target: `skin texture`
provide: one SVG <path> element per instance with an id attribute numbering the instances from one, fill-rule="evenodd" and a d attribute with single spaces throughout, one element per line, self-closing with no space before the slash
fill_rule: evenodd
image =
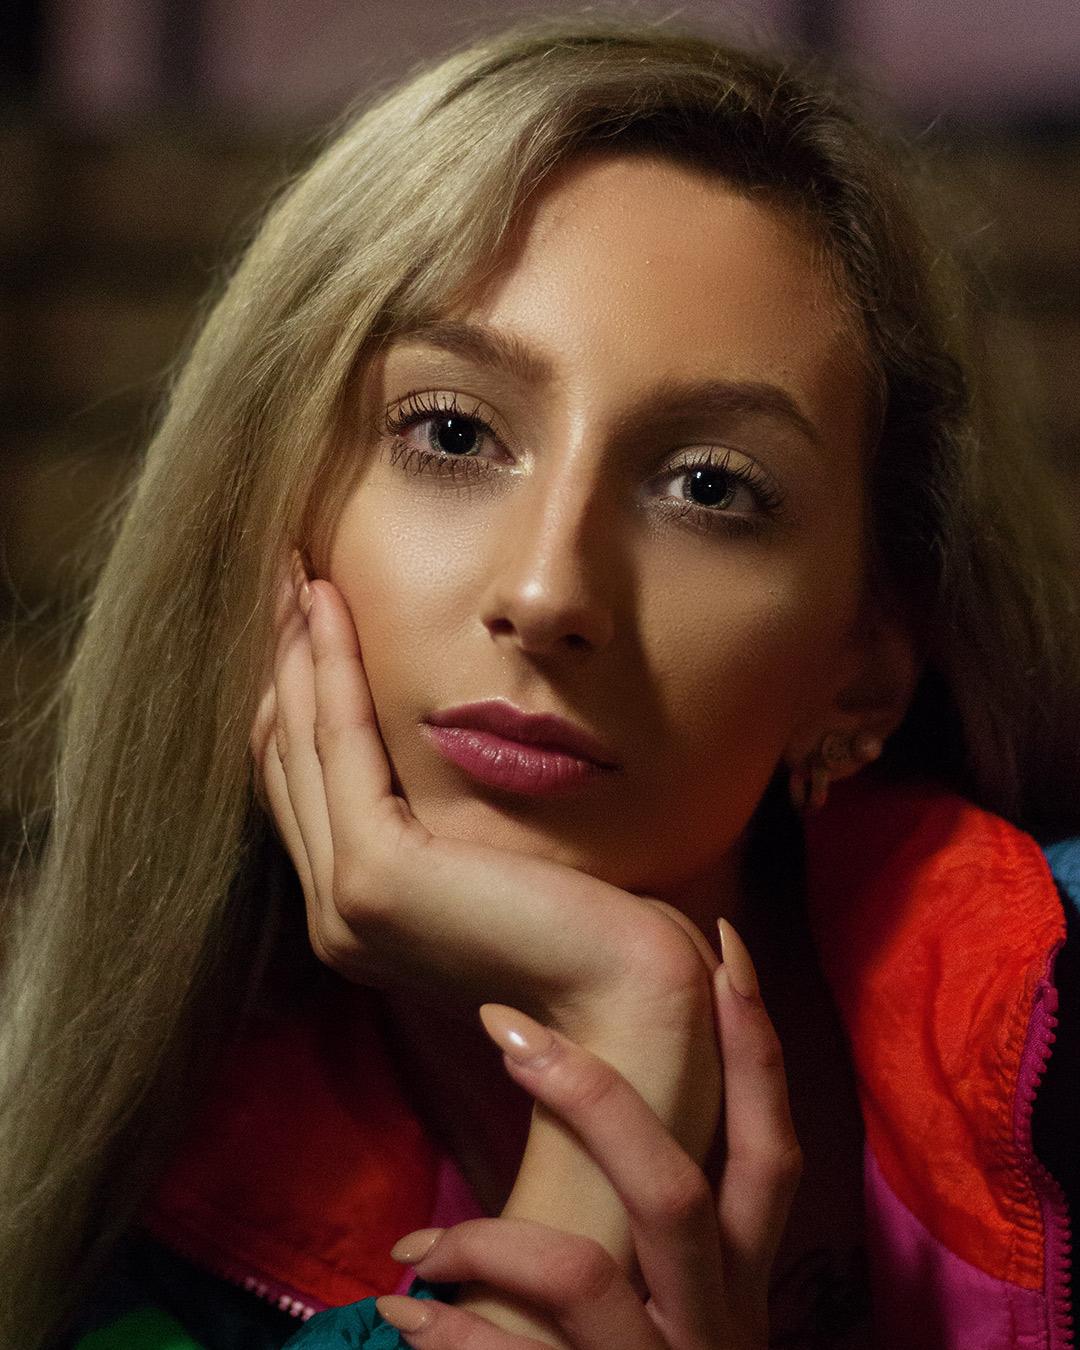
<path id="1" fill-rule="evenodd" d="M 915 678 L 909 645 L 876 608 L 862 608 L 866 402 L 859 337 L 834 294 L 813 237 L 779 208 L 655 158 L 589 156 L 566 165 L 536 201 L 485 287 L 447 318 L 513 339 L 532 369 L 515 372 L 433 337 L 401 334 L 366 369 L 356 441 L 359 471 L 298 621 L 286 621 L 264 721 L 277 720 L 277 761 L 257 735 L 274 813 L 304 882 L 315 949 L 346 975 L 363 978 L 353 955 L 377 938 L 384 904 L 396 932 L 407 919 L 417 937 L 381 950 L 414 976 L 407 991 L 381 980 L 403 1071 L 448 1139 L 475 1142 L 469 1177 L 481 1194 L 491 1105 L 508 1085 L 497 1059 L 433 998 L 425 1006 L 421 948 L 456 926 L 477 929 L 438 977 L 461 982 L 480 947 L 493 972 L 508 939 L 517 968 L 604 970 L 605 999 L 587 1025 L 594 1056 L 655 1104 L 651 1151 L 695 1120 L 708 1127 L 684 1158 L 698 1203 L 718 1172 L 697 1167 L 716 1126 L 716 1052 L 730 1049 L 702 996 L 716 917 L 742 920 L 739 863 L 747 823 L 779 764 L 802 764 L 826 732 L 889 734 L 901 718 Z M 423 718 L 458 702 L 494 697 L 580 721 L 604 743 L 620 769 L 563 798 L 535 799 L 484 788 L 439 755 L 424 734 Z M 598 1153 L 590 1157 L 554 1106 L 534 1114 L 503 1216 L 593 1243 L 595 1274 L 621 1270 L 640 1288 L 624 1212 Z M 457 1306 L 559 1345 L 566 1336 L 524 1317 L 478 1286 Z M 758 1158 L 753 1193 L 767 1195 L 772 1241 L 786 1212 L 792 1176 Z M 663 901 L 703 954 L 704 971 L 684 941 L 634 897 Z M 366 867 L 376 810 L 398 841 Z M 634 1114 L 615 1099 L 609 1123 L 629 1151 Z M 709 455 L 719 464 L 694 491 L 686 466 Z M 772 496 L 769 504 L 723 470 L 752 472 Z M 479 1074 L 462 1093 L 459 1057 L 470 1045 Z M 425 450 L 457 473 L 415 471 Z M 709 401 L 686 387 L 708 381 L 725 392 Z M 519 909 L 529 895 L 536 914 L 564 912 L 555 926 Z M 774 1036 L 766 1067 L 783 1082 Z M 573 990 L 559 1012 L 574 1033 Z M 660 1244 L 675 1215 L 653 1216 Z M 744 1095 L 742 1134 L 762 1139 L 751 1125 Z M 510 1112 L 530 1105 L 520 1083 Z M 565 952 L 551 968 L 562 922 Z M 574 871 L 536 870 L 536 858 Z M 487 1191 L 505 1197 L 505 1176 Z"/>
<path id="2" fill-rule="evenodd" d="M 327 571 L 354 618 L 384 742 L 413 813 L 434 833 L 542 853 L 625 888 L 664 898 L 710 933 L 717 913 L 738 917 L 737 866 L 743 832 L 781 757 L 797 762 L 828 728 L 876 729 L 832 711 L 839 693 L 858 682 L 874 654 L 853 634 L 863 573 L 865 384 L 857 375 L 857 345 L 806 232 L 775 209 L 659 159 L 586 157 L 560 172 L 485 292 L 455 315 L 516 336 L 549 365 L 548 378 L 529 382 L 465 356 L 402 336 L 370 367 L 364 397 L 365 466 L 337 526 Z M 485 789 L 439 755 L 420 732 L 421 718 L 459 702 L 502 696 L 529 711 L 556 711 L 585 725 L 610 747 L 622 768 L 569 799 L 533 799 Z M 469 453 L 486 459 L 491 473 L 462 481 L 415 471 L 416 455 L 393 462 L 393 436 L 379 425 L 414 391 L 441 409 L 456 403 L 490 423 L 498 439 L 476 429 Z M 663 510 L 684 503 L 688 479 L 669 470 L 710 450 L 765 475 L 786 497 L 779 515 L 771 520 L 738 482 L 726 513 L 764 522 L 760 536 L 705 532 Z M 649 408 L 661 383 L 703 378 L 766 381 L 782 388 L 817 430 L 817 442 L 772 413 L 708 412 L 689 400 L 665 416 Z M 401 434 L 408 450 L 429 449 L 442 424 L 429 418 Z M 714 501 L 726 490 L 723 477 L 712 479 Z"/>
<path id="3" fill-rule="evenodd" d="M 495 1350 L 526 1343 L 612 1350 L 605 1325 L 579 1315 L 605 1293 L 620 1345 L 658 1345 L 646 1318 L 659 1316 L 668 1349 L 761 1344 L 765 1313 L 765 1280 L 802 1164 L 790 1115 L 780 1045 L 760 997 L 749 956 L 731 925 L 721 922 L 725 962 L 719 967 L 702 933 L 691 940 L 688 919 L 658 900 L 638 897 L 560 864 L 522 853 L 432 836 L 394 793 L 352 622 L 340 593 L 327 580 L 309 582 L 299 572 L 295 616 L 284 603 L 274 678 L 265 696 L 265 724 L 256 724 L 253 748 L 265 768 L 268 800 L 303 881 L 312 943 L 326 961 L 353 979 L 375 968 L 383 988 L 422 968 L 429 1007 L 420 1039 L 398 1058 L 402 1071 L 416 1071 L 419 1050 L 441 1039 L 437 989 L 452 997 L 472 971 L 474 988 L 510 982 L 525 998 L 541 979 L 548 1018 L 585 1031 L 584 1045 L 565 1035 L 555 1078 L 513 1078 L 536 1095 L 536 1108 L 511 1194 L 499 1217 L 472 1226 L 455 1275 L 466 1282 L 456 1313 L 491 1331 L 476 1339 L 460 1321 L 434 1327 L 424 1344 L 470 1344 Z M 492 1112 L 491 1082 L 474 1083 L 455 1062 L 444 1100 L 473 1126 Z M 713 1009 L 700 1004 L 702 970 L 710 972 Z M 551 979 L 563 985 L 571 969 L 570 1002 L 551 996 Z M 721 1145 L 719 1172 L 704 1157 L 711 1143 Z M 530 1022 L 518 1009 L 503 1007 L 511 1026 Z M 830 1113 L 830 1150 L 836 1144 L 836 1097 Z M 533 1020 L 525 1048 L 547 1030 Z M 721 1121 L 717 1050 L 724 1065 Z M 717 1315 L 735 1335 L 716 1335 Z M 379 940 L 389 922 L 392 941 Z"/>
<path id="4" fill-rule="evenodd" d="M 728 1163 L 718 1197 L 629 1085 L 604 1062 L 516 1011 L 489 1004 L 480 1009 L 486 1031 L 505 1051 L 506 1071 L 570 1126 L 589 1154 L 599 1162 L 630 1216 L 635 1247 L 649 1297 L 645 1303 L 597 1244 L 520 1219 L 481 1219 L 407 1235 L 392 1250 L 394 1258 L 414 1265 L 427 1280 L 478 1280 L 513 1291 L 547 1311 L 558 1329 L 552 1342 L 593 1350 L 696 1350 L 701 1347 L 749 1350 L 767 1341 L 766 1292 L 770 1264 L 802 1163 L 793 1146 L 784 1076 L 773 1029 L 758 997 L 741 992 L 754 989 L 753 968 L 738 936 L 727 927 L 724 964 L 713 978 L 714 998 L 727 1082 L 725 1130 L 729 1143 Z M 529 1343 L 488 1327 L 470 1307 L 392 1297 L 377 1300 L 382 1315 L 410 1332 L 417 1348 L 467 1345 L 483 1350 L 511 1350 Z"/>

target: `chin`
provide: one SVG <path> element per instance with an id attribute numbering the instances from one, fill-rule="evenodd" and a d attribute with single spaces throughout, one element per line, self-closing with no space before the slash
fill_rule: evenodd
<path id="1" fill-rule="evenodd" d="M 391 760 L 392 790 L 405 801 L 416 820 L 435 837 L 512 851 L 566 866 L 602 881 L 626 889 L 639 889 L 635 883 L 647 869 L 631 850 L 633 839 L 615 837 L 610 829 L 598 830 L 595 820 L 585 821 L 571 799 L 498 796 L 481 788 L 475 791 L 433 775 L 425 768 L 424 774 L 406 772 L 412 790 L 406 793 Z"/>

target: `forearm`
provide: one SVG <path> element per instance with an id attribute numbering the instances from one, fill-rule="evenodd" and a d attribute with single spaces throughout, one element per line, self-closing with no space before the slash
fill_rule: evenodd
<path id="1" fill-rule="evenodd" d="M 539 1103 L 535 1108 L 525 1153 L 512 1191 L 502 1213 L 594 1239 L 608 1251 L 643 1298 L 647 1293 L 638 1270 L 628 1216 L 610 1181 L 566 1126 Z M 636 1087 L 691 1155 L 702 1161 L 714 1136 L 720 1109 L 720 1067 L 709 1010 L 707 1023 L 699 1019 L 672 1033 L 625 1034 L 590 1048 Z M 502 1327 L 562 1348 L 567 1345 L 557 1330 L 532 1307 L 478 1283 L 464 1286 L 457 1302 Z"/>
<path id="2" fill-rule="evenodd" d="M 502 1215 L 538 1222 L 560 1230 L 595 1238 L 634 1279 L 636 1272 L 627 1214 L 610 1182 L 566 1127 L 543 1106 L 534 1108 L 533 1121 L 521 1168 Z M 567 1346 L 555 1327 L 529 1305 L 481 1284 L 466 1284 L 455 1302 L 483 1316 L 496 1325 L 559 1347 Z"/>
<path id="3" fill-rule="evenodd" d="M 722 930 L 729 960 L 711 975 L 716 1043 L 704 1058 L 692 1039 L 673 1076 L 663 1077 L 669 1060 L 654 1061 L 677 1109 L 670 1124 L 630 1079 L 587 1045 L 509 1005 L 480 1009 L 487 1035 L 504 1051 L 507 1074 L 564 1124 L 610 1180 L 633 1221 L 634 1252 L 645 1269 L 649 1292 L 646 1302 L 601 1242 L 515 1215 L 470 1221 L 448 1227 L 422 1257 L 410 1244 L 401 1255 L 418 1255 L 417 1272 L 427 1280 L 487 1286 L 464 1290 L 473 1306 L 450 1306 L 434 1301 L 423 1311 L 407 1300 L 379 1299 L 382 1315 L 407 1329 L 422 1322 L 415 1344 L 464 1345 L 501 1339 L 546 1346 L 709 1345 L 763 1346 L 768 1342 L 768 1282 L 804 1163 L 791 1116 L 780 1041 L 755 988 L 753 966 L 734 930 Z M 537 1155 L 521 1166 L 521 1197 L 548 1213 L 566 1178 L 542 1173 L 537 1200 L 529 1199 L 525 1188 Z M 648 1037 L 659 1016 L 673 1029 L 671 1000 L 662 997 L 640 1023 Z M 483 1300 L 487 1289 L 503 1291 L 537 1309 L 538 1316 L 508 1300 Z M 723 1050 L 723 1129 L 714 1128 L 720 1111 L 717 1057 Z M 582 1215 L 555 1212 L 580 1231 Z M 702 1091 L 701 1076 L 712 1072 L 712 1094 Z M 643 1083 L 649 1083 L 652 1066 L 645 1059 Z"/>

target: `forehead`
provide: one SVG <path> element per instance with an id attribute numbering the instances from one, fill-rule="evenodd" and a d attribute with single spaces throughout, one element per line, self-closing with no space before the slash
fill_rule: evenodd
<path id="1" fill-rule="evenodd" d="M 838 291 L 821 243 L 809 227 L 770 196 L 750 194 L 724 181 L 654 155 L 588 153 L 560 166 L 521 214 L 493 271 L 467 301 L 443 317 L 470 319 L 505 335 L 528 359 L 516 363 L 518 375 L 581 397 L 617 401 L 621 391 L 637 399 L 651 384 L 669 389 L 685 382 L 716 380 L 771 385 L 786 396 L 827 441 L 859 450 L 866 436 L 869 400 L 863 334 Z M 393 347 L 408 347 L 409 337 L 400 333 Z"/>

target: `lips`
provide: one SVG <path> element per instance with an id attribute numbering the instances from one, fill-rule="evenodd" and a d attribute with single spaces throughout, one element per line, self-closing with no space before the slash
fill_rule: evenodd
<path id="1" fill-rule="evenodd" d="M 488 732 L 521 743 L 572 755 L 605 768 L 617 768 L 618 764 L 607 748 L 585 729 L 553 714 L 526 714 L 504 700 L 490 700 L 458 706 L 437 712 L 426 719 L 432 726 L 469 728 Z"/>

